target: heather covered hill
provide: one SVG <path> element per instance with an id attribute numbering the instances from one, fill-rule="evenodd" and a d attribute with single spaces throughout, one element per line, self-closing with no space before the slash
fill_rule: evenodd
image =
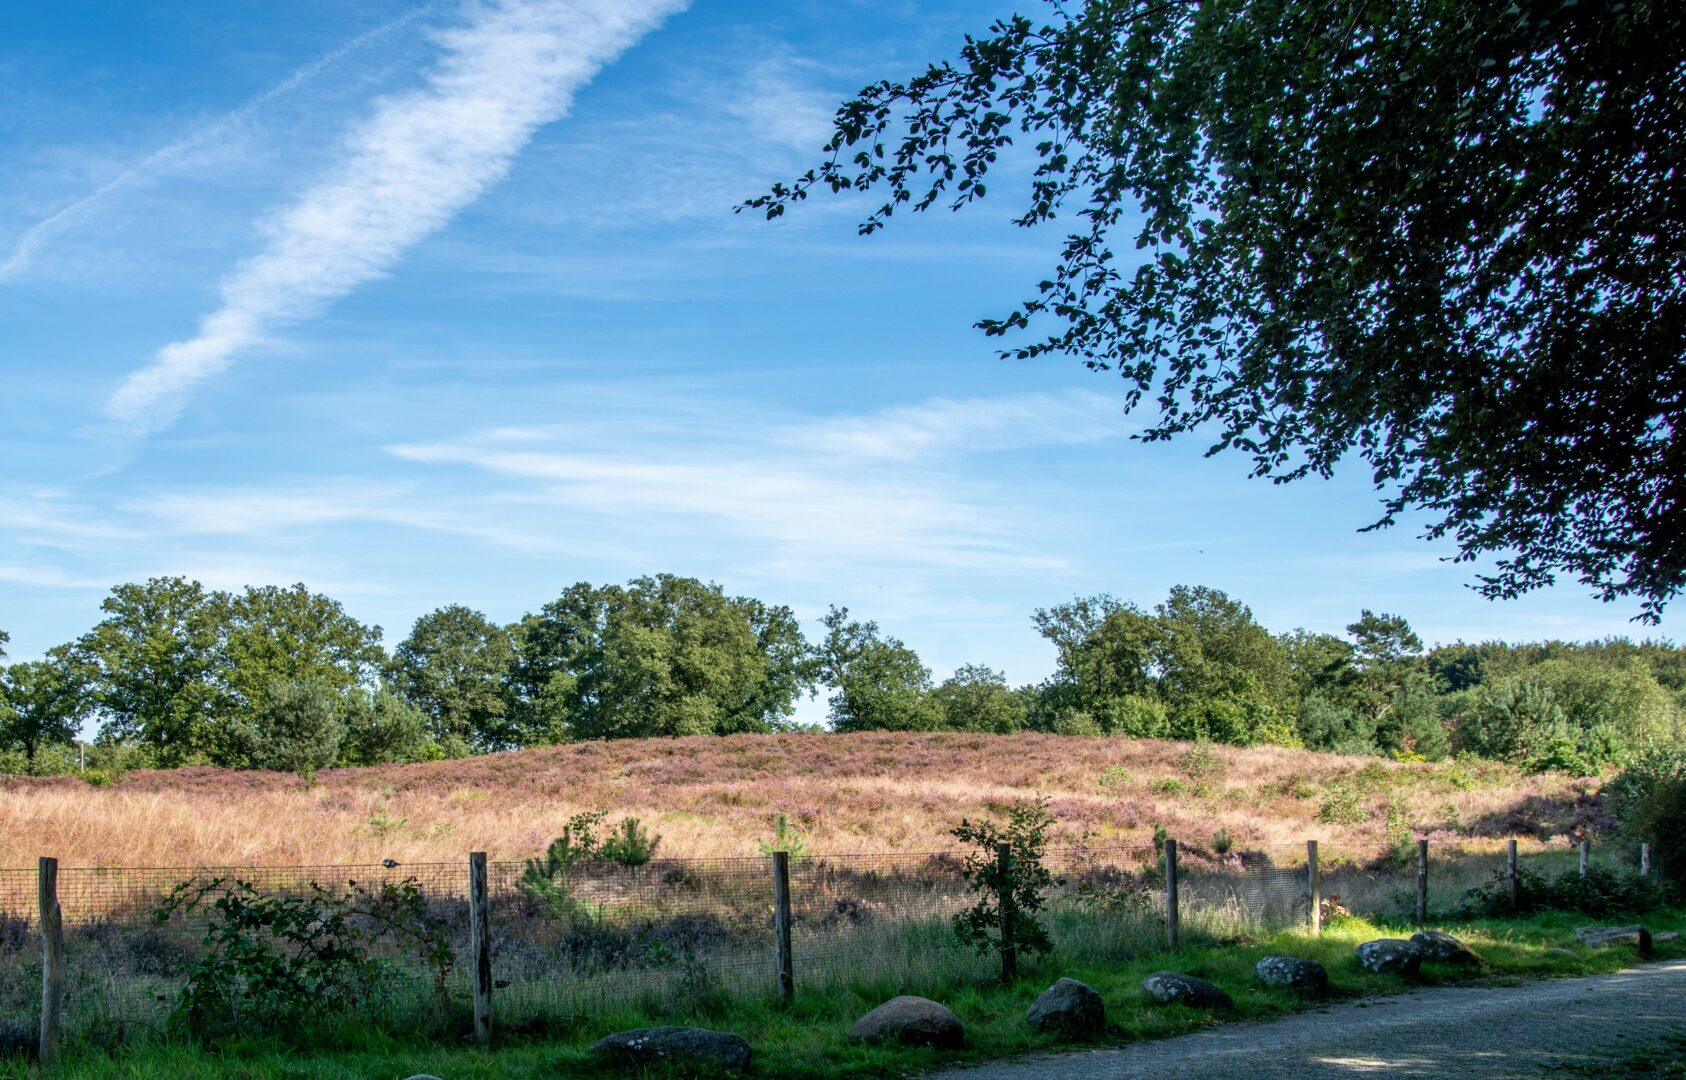
<path id="1" fill-rule="evenodd" d="M 1157 824 L 1187 842 L 1206 845 L 1222 829 L 1238 849 L 1276 847 L 1315 838 L 1331 845 L 1375 847 L 1417 834 L 1478 847 L 1507 835 L 1544 838 L 1566 834 L 1597 810 L 1581 783 L 1557 774 L 1526 775 L 1508 765 L 1476 760 L 1407 763 L 1267 746 L 1246 748 L 1170 741 L 1043 734 L 892 733 L 712 736 L 592 742 L 417 764 L 322 770 L 309 784 L 294 774 L 204 767 L 132 772 L 99 787 L 71 778 L 10 778 L 0 783 L 0 866 L 24 866 L 40 854 L 54 854 L 68 865 L 176 866 L 455 861 L 471 850 L 487 850 L 496 858 L 526 857 L 541 851 L 575 813 L 594 810 L 638 818 L 661 839 L 661 854 L 674 857 L 754 856 L 782 812 L 815 853 L 935 850 L 953 846 L 947 831 L 963 817 L 984 814 L 1012 800 L 1046 795 L 1059 822 L 1056 841 L 1144 842 Z"/>

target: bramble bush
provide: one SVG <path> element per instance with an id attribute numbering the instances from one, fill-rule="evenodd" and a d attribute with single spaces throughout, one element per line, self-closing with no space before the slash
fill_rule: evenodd
<path id="1" fill-rule="evenodd" d="M 1481 917 L 1501 917 L 1532 914 L 1543 911 L 1567 911 L 1598 917 L 1644 913 L 1655 909 L 1664 903 L 1663 892 L 1654 880 L 1593 865 L 1584 877 L 1576 869 L 1550 875 L 1525 867 L 1518 867 L 1517 904 L 1511 905 L 1507 871 L 1501 869 L 1487 882 L 1465 892 L 1465 908 L 1470 915 Z"/>
<path id="2" fill-rule="evenodd" d="M 413 878 L 372 887 L 350 881 L 344 894 L 312 882 L 306 894 L 270 894 L 243 880 L 218 877 L 207 882 L 187 881 L 177 885 L 153 914 L 158 923 L 204 911 L 210 920 L 204 939 L 207 952 L 193 967 L 168 1022 L 174 1032 L 196 1038 L 272 1034 L 285 1037 L 308 1029 L 317 1018 L 366 1005 L 379 990 L 388 967 L 373 951 L 378 942 L 395 938 L 405 943 L 429 971 L 438 1004 L 447 1004 L 447 982 L 456 960 L 447 926 L 429 912 L 420 884 Z"/>

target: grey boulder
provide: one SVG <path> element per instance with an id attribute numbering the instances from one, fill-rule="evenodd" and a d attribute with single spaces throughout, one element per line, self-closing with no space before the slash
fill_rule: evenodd
<path id="1" fill-rule="evenodd" d="M 1574 931 L 1577 938 L 1587 947 L 1601 947 L 1616 944 L 1635 944 L 1642 956 L 1647 956 L 1651 953 L 1654 940 L 1649 930 L 1640 924 L 1619 927 L 1602 927 L 1594 926 L 1578 928 Z"/>
<path id="2" fill-rule="evenodd" d="M 1085 1036 L 1099 1033 L 1105 1027 L 1105 1006 L 1101 995 L 1088 985 L 1070 978 L 1061 978 L 1038 997 L 1027 1013 L 1027 1023 L 1037 1030 L 1061 1032 L 1068 1035 Z"/>
<path id="3" fill-rule="evenodd" d="M 1208 981 L 1181 973 L 1169 971 L 1160 971 L 1149 975 L 1143 980 L 1142 987 L 1160 1004 L 1178 1003 L 1201 1008 L 1233 1008 L 1233 1001 L 1227 993 Z"/>
<path id="4" fill-rule="evenodd" d="M 661 1026 L 613 1033 L 591 1046 L 591 1053 L 630 1066 L 647 1066 L 665 1062 L 706 1063 L 728 1071 L 742 1072 L 748 1070 L 752 1051 L 746 1040 L 736 1034 L 689 1027 Z"/>
<path id="5" fill-rule="evenodd" d="M 1321 991 L 1329 985 L 1327 971 L 1320 963 L 1295 957 L 1269 956 L 1258 961 L 1255 967 L 1256 976 L 1260 982 L 1268 986 L 1289 988 L 1298 991 Z"/>
<path id="6" fill-rule="evenodd" d="M 869 1042 L 897 1042 L 904 1045 L 957 1048 L 963 1045 L 965 1031 L 960 1021 L 951 1010 L 937 1002 L 919 996 L 903 995 L 892 999 L 868 1012 L 855 1023 L 849 1033 L 851 1037 Z"/>
<path id="7" fill-rule="evenodd" d="M 1424 960 L 1437 962 L 1470 965 L 1480 965 L 1483 961 L 1477 953 L 1456 937 L 1438 930 L 1423 930 L 1414 934 L 1410 940 L 1416 947 Z"/>
<path id="8" fill-rule="evenodd" d="M 1365 970 L 1375 973 L 1395 972 L 1408 975 L 1417 973 L 1420 969 L 1422 954 L 1415 944 L 1408 940 L 1383 938 L 1366 942 L 1357 946 L 1355 951 L 1361 965 Z"/>

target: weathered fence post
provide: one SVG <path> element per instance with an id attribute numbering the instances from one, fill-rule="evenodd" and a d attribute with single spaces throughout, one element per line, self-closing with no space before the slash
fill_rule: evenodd
<path id="1" fill-rule="evenodd" d="M 795 991 L 791 935 L 792 920 L 789 875 L 789 852 L 776 850 L 772 855 L 774 895 L 774 928 L 775 932 L 778 994 L 787 1005 L 793 1000 Z"/>
<path id="2" fill-rule="evenodd" d="M 1649 877 L 1651 868 L 1650 861 L 1650 843 L 1641 843 L 1639 854 L 1639 876 L 1643 878 Z"/>
<path id="3" fill-rule="evenodd" d="M 1017 957 L 1013 879 L 1012 851 L 1009 843 L 1003 842 L 996 845 L 998 878 L 1000 883 L 999 900 L 1001 944 L 1001 977 L 1004 984 L 1009 984 L 1016 980 Z"/>
<path id="4" fill-rule="evenodd" d="M 1579 845 L 1579 872 L 1580 876 L 1584 877 L 1588 876 L 1590 867 L 1590 841 L 1584 838 Z"/>
<path id="5" fill-rule="evenodd" d="M 1417 841 L 1417 870 L 1416 921 L 1420 925 L 1427 922 L 1428 868 L 1428 853 L 1429 843 L 1425 838 Z"/>
<path id="6" fill-rule="evenodd" d="M 1508 841 L 1507 856 L 1507 879 L 1511 913 L 1516 913 L 1519 907 L 1519 878 L 1517 841 L 1513 838 Z"/>
<path id="7" fill-rule="evenodd" d="M 63 996 L 63 940 L 61 910 L 58 898 L 58 859 L 51 857 L 40 857 L 38 867 L 39 922 L 42 939 L 42 990 L 40 1024 L 39 1059 L 43 1069 L 55 1065 L 60 1038 L 61 1011 Z"/>
<path id="8" fill-rule="evenodd" d="M 492 990 L 491 945 L 487 872 L 487 857 L 485 852 L 472 852 L 469 858 L 469 887 L 471 946 L 473 957 L 473 1017 L 475 1040 L 482 1046 L 489 1046 L 492 1033 Z"/>
<path id="9" fill-rule="evenodd" d="M 1167 838 L 1164 843 L 1164 861 L 1166 882 L 1167 926 L 1167 946 L 1170 951 L 1176 951 L 1179 946 L 1179 890 L 1177 868 L 1177 843 L 1175 839 Z"/>
<path id="10" fill-rule="evenodd" d="M 1321 936 L 1321 887 L 1318 854 L 1318 840 L 1307 841 L 1308 869 L 1308 889 L 1310 901 L 1310 928 L 1312 936 Z"/>

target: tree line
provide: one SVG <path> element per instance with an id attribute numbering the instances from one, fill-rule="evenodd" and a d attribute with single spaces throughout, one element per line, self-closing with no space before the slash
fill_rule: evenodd
<path id="1" fill-rule="evenodd" d="M 1533 768 L 1590 772 L 1625 763 L 1652 747 L 1680 746 L 1686 721 L 1686 650 L 1658 641 L 1455 643 L 1429 649 L 1402 616 L 1364 611 L 1342 634 L 1266 630 L 1245 604 L 1213 588 L 1179 586 L 1150 610 L 1103 593 L 1035 611 L 1032 622 L 1056 650 L 1056 669 L 1040 683 L 1015 687 L 988 665 L 965 664 L 939 684 L 911 646 L 841 607 L 829 609 L 818 641 L 808 641 L 792 611 L 689 578 L 659 574 L 616 585 L 575 584 L 537 611 L 504 626 L 463 605 L 448 605 L 422 616 L 393 650 L 334 600 L 300 585 L 222 592 L 173 576 L 120 585 L 101 603 L 103 618 L 81 638 L 0 670 L 0 771 L 50 773 L 71 767 L 84 725 L 97 728 L 88 751 L 102 767 L 207 765 L 309 771 L 320 767 L 428 760 L 585 740 L 792 730 L 795 705 L 805 694 L 828 693 L 830 729 L 1055 733 L 1187 739 L 1435 759 L 1461 750 Z"/>

